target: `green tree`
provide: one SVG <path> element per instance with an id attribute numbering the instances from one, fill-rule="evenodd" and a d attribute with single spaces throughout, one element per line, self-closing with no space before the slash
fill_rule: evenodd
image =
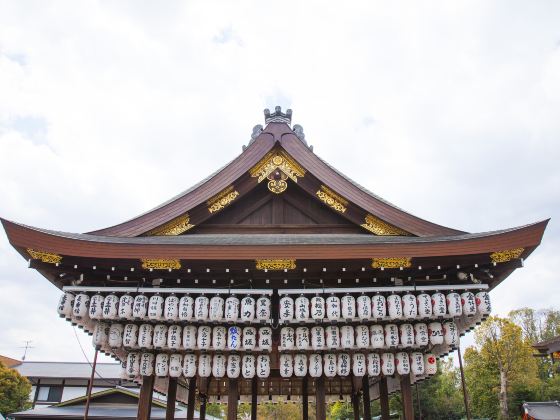
<path id="1" fill-rule="evenodd" d="M 280 402 L 282 403 L 269 403 L 259 404 L 257 412 L 259 419 L 268 420 L 283 420 L 287 419 L 292 420 L 302 420 L 302 413 L 301 404 L 286 402 L 287 403 Z"/>
<path id="2" fill-rule="evenodd" d="M 4 415 L 14 412 L 26 409 L 30 407 L 29 397 L 31 390 L 31 383 L 23 376 L 19 374 L 16 370 L 8 368 L 0 362 L 0 413 Z"/>
<path id="3" fill-rule="evenodd" d="M 327 408 L 327 418 L 330 420 L 341 420 L 352 419 L 354 418 L 352 405 L 350 403 L 343 401 L 337 401 L 330 404 Z"/>

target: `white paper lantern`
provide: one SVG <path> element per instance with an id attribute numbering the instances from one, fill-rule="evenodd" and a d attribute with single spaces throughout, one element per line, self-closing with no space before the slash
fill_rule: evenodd
<path id="1" fill-rule="evenodd" d="M 437 292 L 432 295 L 432 312 L 433 316 L 438 317 L 442 317 L 446 315 L 447 311 L 446 303 L 446 299 L 444 294 L 439 292 Z"/>
<path id="2" fill-rule="evenodd" d="M 368 326 L 364 325 L 359 325 L 355 327 L 356 346 L 361 349 L 365 349 L 370 347 L 370 339 L 369 330 Z"/>
<path id="3" fill-rule="evenodd" d="M 59 316 L 68 319 L 70 319 L 72 316 L 74 301 L 74 295 L 67 292 L 61 295 L 57 309 Z"/>
<path id="4" fill-rule="evenodd" d="M 318 354 L 314 353 L 309 356 L 309 366 L 308 368 L 310 376 L 316 378 L 321 376 L 323 371 L 322 366 L 322 358 L 320 354 Z"/>
<path id="5" fill-rule="evenodd" d="M 108 343 L 109 347 L 114 348 L 120 348 L 123 344 L 123 338 L 124 326 L 121 324 L 111 324 L 109 330 Z"/>
<path id="6" fill-rule="evenodd" d="M 412 347 L 415 345 L 415 341 L 414 328 L 411 324 L 402 324 L 399 326 L 400 338 L 400 343 L 402 347 Z"/>
<path id="7" fill-rule="evenodd" d="M 197 341 L 197 348 L 201 350 L 206 350 L 210 349 L 211 345 L 211 327 L 209 326 L 201 326 L 198 328 Z"/>
<path id="8" fill-rule="evenodd" d="M 160 377 L 167 377 L 169 373 L 169 357 L 167 354 L 163 353 L 158 353 L 155 359 L 155 376 Z"/>
<path id="9" fill-rule="evenodd" d="M 294 303 L 292 298 L 286 295 L 287 296 L 283 296 L 280 300 L 280 308 L 279 310 L 280 312 L 279 317 L 280 315 L 280 320 L 285 321 L 290 321 L 293 319 L 294 315 Z"/>
<path id="10" fill-rule="evenodd" d="M 418 317 L 418 312 L 416 296 L 409 293 L 402 296 L 402 301 L 403 317 L 406 319 L 414 319 Z"/>
<path id="11" fill-rule="evenodd" d="M 225 350 L 227 341 L 227 331 L 225 327 L 221 326 L 217 326 L 213 328 L 212 333 L 212 348 L 215 350 Z"/>
<path id="12" fill-rule="evenodd" d="M 123 347 L 130 349 L 137 347 L 138 331 L 138 326 L 135 324 L 126 324 L 124 328 L 123 337 Z"/>
<path id="13" fill-rule="evenodd" d="M 80 293 L 75 297 L 73 307 L 73 311 L 72 315 L 76 320 L 80 320 L 88 316 L 88 312 L 90 299 L 88 295 L 83 293 Z"/>
<path id="14" fill-rule="evenodd" d="M 269 327 L 261 327 L 260 329 L 259 327 L 258 338 L 258 343 L 260 350 L 266 350 L 270 351 L 272 348 L 272 329 Z"/>
<path id="15" fill-rule="evenodd" d="M 104 298 L 103 296 L 99 294 L 95 294 L 95 295 L 91 297 L 90 301 L 89 310 L 89 315 L 90 319 L 97 320 L 99 320 L 103 318 L 103 308 Z"/>
<path id="16" fill-rule="evenodd" d="M 214 296 L 210 299 L 209 304 L 210 308 L 209 309 L 209 316 L 210 320 L 215 321 L 219 321 L 223 319 L 224 313 L 224 307 L 225 303 L 223 298 L 220 296 Z"/>
<path id="17" fill-rule="evenodd" d="M 385 327 L 385 347 L 388 348 L 393 348 L 398 346 L 399 344 L 399 333 L 397 325 L 393 324 L 386 324 Z"/>
<path id="18" fill-rule="evenodd" d="M 95 326 L 92 338 L 92 342 L 95 348 L 100 348 L 108 345 L 109 325 L 103 322 L 97 322 Z"/>
<path id="19" fill-rule="evenodd" d="M 326 347 L 329 349 L 336 349 L 340 348 L 340 331 L 338 326 L 334 325 L 330 325 L 325 328 L 326 332 Z"/>
<path id="20" fill-rule="evenodd" d="M 391 353 L 383 353 L 381 356 L 381 367 L 383 375 L 388 376 L 392 376 L 395 372 L 395 362 L 394 355 Z"/>
<path id="21" fill-rule="evenodd" d="M 437 360 L 436 358 L 433 354 L 429 353 L 424 355 L 424 370 L 425 374 L 429 375 L 433 375 L 437 373 Z"/>
<path id="22" fill-rule="evenodd" d="M 157 294 L 150 297 L 149 301 L 148 312 L 148 319 L 153 320 L 163 320 L 164 298 Z"/>
<path id="23" fill-rule="evenodd" d="M 203 295 L 199 295 L 195 300 L 194 307 L 194 316 L 196 320 L 207 320 L 209 313 L 209 298 Z"/>
<path id="24" fill-rule="evenodd" d="M 180 325 L 171 325 L 168 330 L 167 345 L 168 348 L 172 350 L 179 350 L 181 345 L 181 332 L 182 330 Z"/>
<path id="25" fill-rule="evenodd" d="M 194 299 L 188 295 L 184 295 L 179 301 L 179 319 L 182 321 L 191 321 L 194 316 Z"/>
<path id="26" fill-rule="evenodd" d="M 239 313 L 240 301 L 236 296 L 232 295 L 227 298 L 225 302 L 225 312 L 224 316 L 227 321 L 237 321 L 239 317 Z"/>
<path id="27" fill-rule="evenodd" d="M 442 324 L 443 331 L 445 344 L 453 347 L 457 345 L 459 341 L 459 333 L 456 323 L 449 321 Z"/>
<path id="28" fill-rule="evenodd" d="M 433 312 L 432 307 L 432 303 L 431 296 L 425 293 L 421 293 L 416 297 L 417 301 L 417 305 L 418 317 L 419 319 L 430 318 Z"/>
<path id="29" fill-rule="evenodd" d="M 458 317 L 462 315 L 462 309 L 461 298 L 459 294 L 455 292 L 451 292 L 447 294 L 446 299 L 447 309 L 449 314 L 453 317 Z"/>
<path id="30" fill-rule="evenodd" d="M 213 357 L 212 375 L 217 378 L 221 378 L 225 376 L 226 372 L 226 358 L 224 355 L 220 354 L 215 354 Z"/>
<path id="31" fill-rule="evenodd" d="M 333 320 L 335 321 L 340 319 L 341 315 L 341 305 L 340 300 L 337 296 L 333 295 L 330 295 L 326 300 L 326 304 L 327 318 L 332 321 Z"/>
<path id="32" fill-rule="evenodd" d="M 461 298 L 462 308 L 463 314 L 467 316 L 468 317 L 474 316 L 476 313 L 476 301 L 475 297 L 473 293 L 468 291 L 461 294 Z"/>
<path id="33" fill-rule="evenodd" d="M 345 319 L 352 319 L 356 317 L 356 303 L 355 298 L 351 295 L 346 295 L 341 298 L 341 310 L 342 318 Z"/>
<path id="34" fill-rule="evenodd" d="M 357 312 L 358 318 L 365 320 L 369 319 L 371 316 L 372 305 L 371 298 L 365 294 L 361 294 L 356 300 Z"/>
<path id="35" fill-rule="evenodd" d="M 361 353 L 354 353 L 352 357 L 352 372 L 354 376 L 358 377 L 362 377 L 366 374 L 367 370 L 367 366 L 366 359 L 365 355 Z"/>
<path id="36" fill-rule="evenodd" d="M 139 375 L 140 361 L 140 354 L 138 353 L 132 352 L 127 354 L 126 369 L 127 375 L 130 377 L 135 377 Z"/>
<path id="37" fill-rule="evenodd" d="M 246 350 L 253 350 L 256 348 L 257 342 L 257 332 L 255 327 L 244 327 L 242 331 L 243 333 L 243 349 Z"/>
<path id="38" fill-rule="evenodd" d="M 367 361 L 368 365 L 367 367 L 368 371 L 368 375 L 371 377 L 379 376 L 381 372 L 381 360 L 379 354 L 375 353 L 369 353 L 367 357 Z"/>
<path id="39" fill-rule="evenodd" d="M 290 378 L 293 374 L 293 356 L 290 354 L 281 354 L 279 360 L 279 366 L 280 376 L 284 378 Z"/>
<path id="40" fill-rule="evenodd" d="M 392 319 L 401 319 L 403 316 L 401 296 L 395 294 L 391 294 L 386 298 L 389 317 Z"/>
<path id="41" fill-rule="evenodd" d="M 198 376 L 203 377 L 208 377 L 211 375 L 212 371 L 212 356 L 208 354 L 201 354 L 198 359 Z"/>
<path id="42" fill-rule="evenodd" d="M 256 316 L 257 320 L 264 321 L 268 321 L 271 317 L 271 303 L 270 299 L 266 296 L 262 296 L 257 299 L 256 306 Z"/>
<path id="43" fill-rule="evenodd" d="M 294 373 L 296 377 L 305 377 L 307 374 L 308 369 L 307 368 L 307 356 L 304 354 L 296 354 L 294 357 Z"/>
<path id="44" fill-rule="evenodd" d="M 230 354 L 228 357 L 227 362 L 227 374 L 228 378 L 237 378 L 240 376 L 241 370 L 241 357 L 238 355 L 234 354 Z"/>
<path id="45" fill-rule="evenodd" d="M 153 348 L 153 337 L 154 327 L 149 324 L 143 324 L 139 326 L 138 339 L 138 346 L 143 349 L 149 349 Z"/>
<path id="46" fill-rule="evenodd" d="M 290 350 L 294 349 L 295 344 L 294 329 L 291 327 L 283 327 L 280 332 L 280 349 L 283 350 Z"/>
<path id="47" fill-rule="evenodd" d="M 185 350 L 195 350 L 197 345 L 197 327 L 192 325 L 188 325 L 183 328 L 182 345 Z"/>
<path id="48" fill-rule="evenodd" d="M 395 356 L 395 361 L 397 372 L 400 375 L 406 375 L 410 374 L 410 361 L 408 353 L 404 352 L 397 352 Z"/>
<path id="49" fill-rule="evenodd" d="M 257 376 L 260 378 L 268 378 L 270 374 L 270 357 L 267 355 L 258 355 L 257 358 Z"/>
<path id="50" fill-rule="evenodd" d="M 351 349 L 354 347 L 355 341 L 354 329 L 353 327 L 348 325 L 345 325 L 340 327 L 341 340 L 341 348 L 346 349 Z"/>
<path id="51" fill-rule="evenodd" d="M 147 318 L 148 305 L 149 301 L 148 297 L 144 295 L 138 295 L 134 298 L 133 311 L 133 318 L 137 320 L 143 320 Z"/>
<path id="52" fill-rule="evenodd" d="M 324 365 L 323 370 L 326 377 L 332 377 L 336 376 L 337 370 L 337 360 L 336 355 L 331 353 L 328 353 L 324 355 Z"/>
<path id="53" fill-rule="evenodd" d="M 127 370 L 127 360 L 125 359 L 121 361 L 121 366 L 119 378 L 124 380 L 129 379 L 129 378 Z"/>
<path id="54" fill-rule="evenodd" d="M 309 305 L 310 303 L 308 298 L 304 295 L 301 295 L 295 299 L 295 319 L 298 321 L 307 321 L 309 318 Z"/>
<path id="55" fill-rule="evenodd" d="M 415 338 L 415 342 L 416 346 L 421 346 L 419 347 L 427 346 L 429 343 L 429 335 L 428 326 L 424 323 L 416 323 L 414 326 Z"/>
<path id="56" fill-rule="evenodd" d="M 183 375 L 187 378 L 191 378 L 195 376 L 197 371 L 197 357 L 195 354 L 189 353 L 185 354 L 183 362 Z"/>
<path id="57" fill-rule="evenodd" d="M 377 349 L 381 349 L 385 347 L 385 332 L 383 327 L 384 326 L 376 324 L 378 325 L 371 325 L 370 328 L 370 341 L 372 348 Z"/>
<path id="58" fill-rule="evenodd" d="M 169 376 L 172 377 L 177 378 L 181 376 L 182 370 L 182 361 L 183 357 L 182 355 L 177 353 L 174 353 L 169 356 Z"/>
<path id="59" fill-rule="evenodd" d="M 134 299 L 130 294 L 126 294 L 121 296 L 119 300 L 119 304 L 118 317 L 123 320 L 132 320 L 134 319 L 133 315 L 133 311 Z"/>
<path id="60" fill-rule="evenodd" d="M 115 294 L 111 294 L 104 298 L 103 309 L 103 318 L 111 320 L 117 319 L 118 315 L 118 309 L 119 299 Z"/>
<path id="61" fill-rule="evenodd" d="M 324 329 L 325 328 L 316 326 L 311 328 L 311 340 L 312 348 L 315 350 L 323 350 L 325 347 L 325 334 Z"/>
<path id="62" fill-rule="evenodd" d="M 337 359 L 337 374 L 342 377 L 348 376 L 350 374 L 351 370 L 351 359 L 349 354 L 347 353 L 339 353 Z"/>
<path id="63" fill-rule="evenodd" d="M 153 374 L 154 368 L 154 354 L 150 353 L 141 353 L 140 362 L 140 370 L 139 374 L 142 376 L 150 376 Z"/>
<path id="64" fill-rule="evenodd" d="M 230 350 L 239 350 L 241 347 L 241 331 L 239 327 L 235 326 L 232 326 L 228 328 L 227 348 Z"/>
<path id="65" fill-rule="evenodd" d="M 241 320 L 247 322 L 253 321 L 255 318 L 255 300 L 254 298 L 250 296 L 245 296 L 241 301 Z"/>
<path id="66" fill-rule="evenodd" d="M 169 321 L 177 321 L 179 318 L 179 298 L 173 294 L 171 294 L 165 299 L 164 308 L 164 318 Z"/>
<path id="67" fill-rule="evenodd" d="M 311 300 L 311 318 L 315 320 L 321 320 L 325 318 L 325 300 L 323 297 L 319 296 L 314 296 Z"/>
<path id="68" fill-rule="evenodd" d="M 419 376 L 424 374 L 424 357 L 422 353 L 418 352 L 414 352 L 410 354 L 411 368 L 412 373 L 416 376 Z"/>
<path id="69" fill-rule="evenodd" d="M 242 358 L 242 374 L 243 378 L 248 379 L 250 379 L 254 377 L 256 372 L 256 357 L 253 355 L 244 355 Z"/>
<path id="70" fill-rule="evenodd" d="M 371 298 L 372 302 L 372 317 L 375 319 L 384 319 L 387 315 L 387 309 L 386 300 L 384 296 L 378 293 Z"/>
<path id="71" fill-rule="evenodd" d="M 443 331 L 442 324 L 438 322 L 431 322 L 428 326 L 428 330 L 430 339 L 430 343 L 433 345 L 438 345 L 443 344 L 444 339 L 443 335 Z"/>
<path id="72" fill-rule="evenodd" d="M 295 347 L 299 350 L 305 350 L 309 349 L 310 345 L 309 329 L 306 327 L 300 327 L 296 328 L 296 342 Z"/>
<path id="73" fill-rule="evenodd" d="M 491 306 L 490 297 L 488 293 L 483 291 L 476 293 L 475 298 L 478 312 L 483 315 L 489 315 L 491 312 Z"/>
<path id="74" fill-rule="evenodd" d="M 168 328 L 166 325 L 162 324 L 158 324 L 154 326 L 153 341 L 153 345 L 155 349 L 161 349 L 166 347 L 167 343 L 167 336 Z"/>

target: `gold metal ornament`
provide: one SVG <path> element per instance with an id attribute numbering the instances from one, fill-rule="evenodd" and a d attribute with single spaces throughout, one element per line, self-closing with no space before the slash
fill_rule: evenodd
<path id="1" fill-rule="evenodd" d="M 190 223 L 190 217 L 188 213 L 171 220 L 163 225 L 153 229 L 146 233 L 147 236 L 174 236 L 182 234 L 190 229 L 196 225 Z"/>
<path id="2" fill-rule="evenodd" d="M 335 210 L 341 213 L 345 213 L 347 209 L 348 201 L 325 186 L 321 185 L 320 189 L 316 193 L 319 199 L 329 206 Z"/>
<path id="3" fill-rule="evenodd" d="M 497 251 L 489 255 L 493 263 L 498 263 L 507 262 L 520 257 L 524 250 L 524 248 L 517 248 L 513 249 L 500 251 Z"/>
<path id="4" fill-rule="evenodd" d="M 239 195 L 239 192 L 234 189 L 233 185 L 228 187 L 207 201 L 208 209 L 209 213 L 214 213 L 221 210 L 232 203 Z"/>
<path id="5" fill-rule="evenodd" d="M 275 271 L 296 269 L 296 259 L 262 259 L 260 260 L 256 260 L 256 269 L 261 270 L 270 270 Z"/>
<path id="6" fill-rule="evenodd" d="M 411 257 L 392 257 L 388 258 L 372 258 L 372 268 L 401 268 L 399 267 L 407 268 L 411 267 Z"/>
<path id="7" fill-rule="evenodd" d="M 361 225 L 364 228 L 373 233 L 377 235 L 386 236 L 411 236 L 411 234 L 380 219 L 368 213 L 365 217 L 365 223 Z"/>
<path id="8" fill-rule="evenodd" d="M 45 263 L 57 264 L 61 262 L 63 257 L 57 254 L 41 251 L 36 250 L 29 248 L 25 249 L 29 255 L 34 259 L 36 259 L 40 260 Z"/>
<path id="9" fill-rule="evenodd" d="M 181 265 L 180 261 L 176 259 L 142 259 L 142 269 L 167 270 L 180 269 Z"/>
<path id="10" fill-rule="evenodd" d="M 252 177 L 256 177 L 258 184 L 268 178 L 268 187 L 271 192 L 278 194 L 286 190 L 288 185 L 286 181 L 288 178 L 297 183 L 298 177 L 303 177 L 306 173 L 305 169 L 298 164 L 292 157 L 282 150 L 278 150 L 267 153 L 249 172 Z"/>

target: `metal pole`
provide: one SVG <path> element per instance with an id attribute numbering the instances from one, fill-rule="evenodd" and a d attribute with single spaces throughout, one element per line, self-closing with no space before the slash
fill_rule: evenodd
<path id="1" fill-rule="evenodd" d="M 457 350 L 459 363 L 461 378 L 462 387 L 465 407 L 467 420 L 471 420 L 471 416 L 468 401 L 468 396 L 465 379 L 462 361 L 462 359 L 460 347 L 460 342 L 457 348 Z"/>
<path id="2" fill-rule="evenodd" d="M 98 349 L 96 348 L 93 361 L 90 379 L 87 390 L 87 396 L 84 415 L 84 420 L 88 420 L 89 409 L 91 397 L 91 393 L 93 385 L 94 378 L 97 360 L 98 353 Z"/>

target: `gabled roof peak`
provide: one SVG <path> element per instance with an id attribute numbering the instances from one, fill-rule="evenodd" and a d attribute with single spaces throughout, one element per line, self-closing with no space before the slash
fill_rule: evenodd
<path id="1" fill-rule="evenodd" d="M 289 126 L 291 126 L 292 109 L 287 109 L 285 114 L 281 110 L 281 106 L 275 106 L 275 112 L 271 113 L 268 108 L 264 109 L 265 125 L 273 122 L 278 122 L 285 123 Z"/>

